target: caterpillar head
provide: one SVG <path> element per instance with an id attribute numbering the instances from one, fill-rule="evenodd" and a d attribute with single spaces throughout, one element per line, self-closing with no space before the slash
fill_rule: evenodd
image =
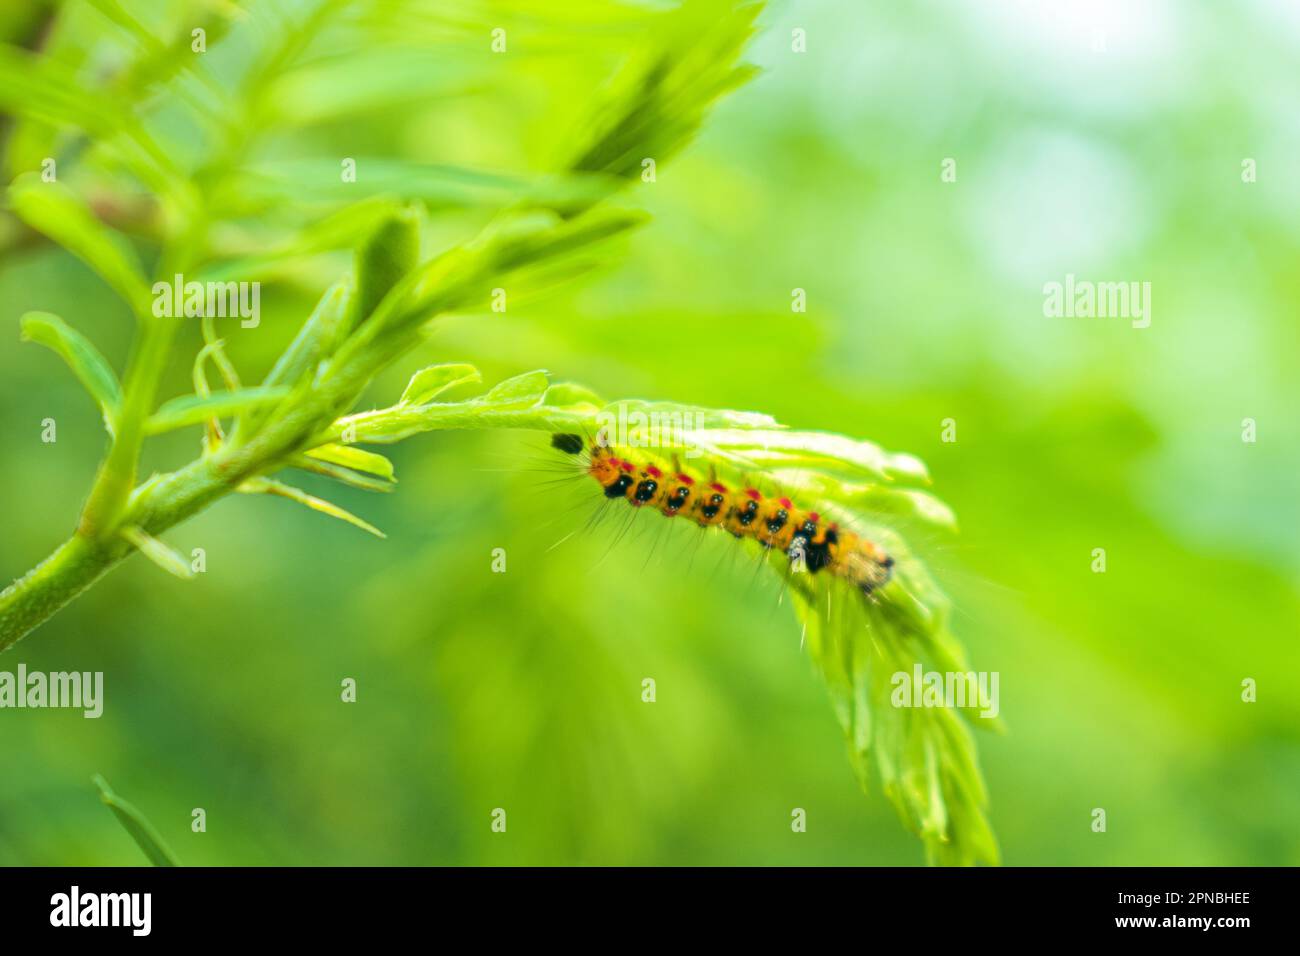
<path id="1" fill-rule="evenodd" d="M 635 478 L 636 467 L 633 463 L 615 456 L 610 448 L 597 443 L 590 448 L 587 471 L 602 486 L 606 498 L 612 499 L 625 498 L 639 502 L 643 499 L 634 497 L 643 489 Z"/>

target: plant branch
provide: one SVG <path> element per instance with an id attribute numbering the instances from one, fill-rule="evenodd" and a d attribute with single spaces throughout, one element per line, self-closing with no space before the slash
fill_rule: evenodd
<path id="1" fill-rule="evenodd" d="M 418 215 L 388 199 L 348 223 L 380 221 L 369 243 L 359 248 L 352 277 L 330 291 L 260 389 L 239 389 L 210 323 L 204 325 L 205 348 L 227 382 L 220 410 L 202 380 L 168 417 L 155 407 L 180 320 L 151 315 L 149 287 L 129 242 L 97 217 L 78 193 L 30 172 L 20 176 L 7 191 L 17 216 L 85 261 L 130 305 L 138 320 L 138 336 L 112 419 L 113 440 L 72 537 L 33 570 L 0 593 L 0 651 L 9 648 L 144 543 L 232 491 L 267 489 L 253 480 L 302 462 L 304 453 L 334 441 L 340 418 L 348 414 L 376 374 L 420 343 L 424 324 L 440 314 L 481 310 L 496 287 L 509 284 L 512 301 L 524 300 L 590 268 L 592 247 L 637 225 L 643 217 L 605 203 L 619 189 L 639 182 L 641 157 L 666 158 L 690 140 L 712 102 L 751 73 L 736 62 L 753 28 L 756 6 L 692 4 L 662 17 L 644 52 L 603 96 L 604 108 L 560 173 L 583 187 L 572 195 L 537 196 L 521 189 L 478 238 L 420 262 Z M 164 279 L 210 261 L 212 226 L 222 218 L 212 197 L 241 194 L 249 181 L 230 167 L 248 135 L 216 149 L 212 162 L 185 174 L 152 139 L 152 129 L 137 112 L 83 86 L 75 68 L 0 47 L 0 106 L 40 122 L 56 121 L 92 141 L 116 144 L 122 167 L 169 209 L 155 273 Z M 176 471 L 136 484 L 142 444 L 155 429 L 202 423 L 208 438 L 202 457 Z M 309 37 L 346 4 L 329 0 L 305 28 L 268 53 L 245 78 L 243 105 L 302 52 Z M 494 426 L 530 419 L 516 401 L 442 415 L 425 404 L 416 429 Z M 159 63 L 142 65 L 121 93 L 128 104 L 145 105 L 144 92 L 174 73 L 171 53 L 154 47 Z M 346 235 L 327 232 L 299 242 L 301 255 L 331 247 Z M 332 463 L 340 479 L 350 484 L 356 469 Z M 231 416 L 233 426 L 223 432 L 219 416 Z M 229 116 L 232 131 L 249 116 Z M 76 343 L 66 331 L 54 344 Z M 89 369 L 84 353 L 73 371 Z"/>
<path id="2" fill-rule="evenodd" d="M 125 382 L 122 408 L 116 424 L 116 433 L 109 452 L 97 476 L 76 533 L 86 539 L 103 540 L 116 528 L 135 481 L 137 464 L 146 433 L 146 422 L 153 409 L 162 375 L 165 370 L 176 328 L 176 320 L 152 319 L 143 326 L 137 353 L 130 366 Z"/>

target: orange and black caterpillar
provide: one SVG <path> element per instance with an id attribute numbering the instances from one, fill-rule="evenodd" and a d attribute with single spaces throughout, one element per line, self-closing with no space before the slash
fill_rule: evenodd
<path id="1" fill-rule="evenodd" d="M 647 459 L 637 464 L 596 440 L 589 444 L 577 434 L 552 435 L 552 446 L 572 456 L 587 453 L 586 470 L 601 486 L 607 499 L 623 499 L 635 508 L 651 507 L 668 517 L 683 515 L 702 527 L 721 527 L 737 538 L 754 538 L 764 549 L 781 549 L 793 564 L 812 574 L 824 570 L 848 581 L 868 595 L 890 582 L 894 560 L 874 543 L 833 523 L 824 523 L 818 512 L 797 508 L 788 497 L 765 497 L 754 487 L 731 489 L 714 478 L 692 475 L 674 459 L 669 468 Z"/>

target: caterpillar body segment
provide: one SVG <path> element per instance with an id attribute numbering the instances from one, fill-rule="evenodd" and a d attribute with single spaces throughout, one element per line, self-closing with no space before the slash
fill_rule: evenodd
<path id="1" fill-rule="evenodd" d="M 720 527 L 738 539 L 751 538 L 767 549 L 778 549 L 787 555 L 793 568 L 813 573 L 824 571 L 846 580 L 868 595 L 887 584 L 891 578 L 894 560 L 873 542 L 822 518 L 818 512 L 797 507 L 788 497 L 766 497 L 753 487 L 738 488 L 682 467 L 676 460 L 663 464 L 641 456 L 634 462 L 630 454 L 571 434 L 554 434 L 551 445 L 569 455 L 586 454 L 586 471 L 599 483 L 607 500 L 621 499 L 636 508 L 653 508 L 667 517 L 683 516 L 703 527 Z"/>

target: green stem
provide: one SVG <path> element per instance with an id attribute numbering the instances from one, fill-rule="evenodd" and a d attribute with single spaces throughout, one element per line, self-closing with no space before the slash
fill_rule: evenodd
<path id="1" fill-rule="evenodd" d="M 74 535 L 28 573 L 0 593 L 0 650 L 6 649 L 36 626 L 51 616 L 101 577 L 115 561 L 102 547 L 79 535 Z"/>
<path id="2" fill-rule="evenodd" d="M 329 380 L 287 402 L 285 410 L 245 443 L 233 442 L 179 470 L 146 482 L 134 497 L 120 491 L 126 454 L 115 464 L 112 452 L 101 473 L 95 492 L 122 500 L 111 527 L 131 523 L 154 537 L 233 491 L 249 478 L 283 467 L 299 450 L 321 443 L 312 439 L 352 401 L 372 376 L 378 360 L 390 358 L 387 350 L 374 349 L 337 369 Z M 101 523 L 85 521 L 76 533 L 33 570 L 0 593 L 0 651 L 4 651 L 61 609 L 135 550 L 130 543 Z M 159 352 L 143 349 L 140 365 L 146 368 L 167 350 L 164 341 Z M 134 475 L 135 455 L 129 458 L 130 473 Z M 86 514 L 97 515 L 88 504 Z M 112 500 L 104 496 L 91 502 Z"/>
<path id="3" fill-rule="evenodd" d="M 91 586 L 135 549 L 119 535 L 99 540 L 77 532 L 32 570 L 0 593 L 0 651 L 6 650 Z M 201 459 L 155 483 L 132 510 L 132 521 L 145 521 L 145 530 L 155 533 L 173 525 L 229 490 L 229 480 L 212 470 L 212 459 Z"/>
<path id="4" fill-rule="evenodd" d="M 137 463 L 145 434 L 145 423 L 152 410 L 175 330 L 175 320 L 154 320 L 144 327 L 138 354 L 131 365 L 124 388 L 123 405 L 118 419 L 116 434 L 108 455 L 100 469 L 81 518 L 78 535 L 104 540 L 118 523 L 135 481 Z"/>

